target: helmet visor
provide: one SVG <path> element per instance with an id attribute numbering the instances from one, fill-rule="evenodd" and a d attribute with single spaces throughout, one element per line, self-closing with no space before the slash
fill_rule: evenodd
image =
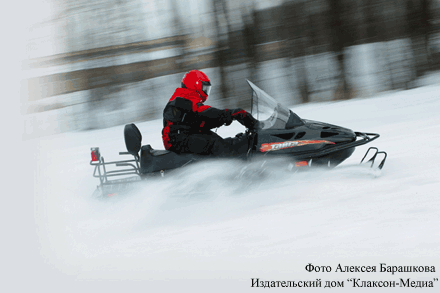
<path id="1" fill-rule="evenodd" d="M 205 94 L 209 96 L 210 92 L 212 87 L 210 82 L 202 82 L 202 89 Z"/>

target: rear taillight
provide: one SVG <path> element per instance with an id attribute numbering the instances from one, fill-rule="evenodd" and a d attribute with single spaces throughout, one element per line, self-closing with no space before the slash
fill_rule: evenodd
<path id="1" fill-rule="evenodd" d="M 300 162 L 295 162 L 295 167 L 304 167 L 308 165 L 307 161 L 298 161 Z"/>
<path id="2" fill-rule="evenodd" d="M 100 159 L 100 155 L 99 148 L 97 147 L 93 147 L 95 148 L 91 148 L 91 155 L 92 161 L 99 161 Z"/>

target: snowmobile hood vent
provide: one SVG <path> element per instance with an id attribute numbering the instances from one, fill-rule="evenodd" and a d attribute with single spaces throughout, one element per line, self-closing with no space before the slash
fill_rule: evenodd
<path id="1" fill-rule="evenodd" d="M 336 132 L 322 131 L 320 135 L 321 138 L 325 138 L 333 136 L 340 134 Z"/>
<path id="2" fill-rule="evenodd" d="M 273 134 L 273 136 L 275 136 L 284 140 L 287 140 L 292 139 L 295 134 L 295 132 L 290 132 L 292 133 L 287 133 Z"/>

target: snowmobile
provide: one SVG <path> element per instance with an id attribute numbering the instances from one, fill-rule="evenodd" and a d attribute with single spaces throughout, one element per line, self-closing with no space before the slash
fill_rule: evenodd
<path id="1" fill-rule="evenodd" d="M 247 80 L 252 90 L 251 114 L 259 121 L 256 129 L 247 129 L 244 134 L 248 141 L 248 151 L 245 159 L 249 160 L 254 157 L 268 156 L 287 156 L 292 159 L 295 168 L 308 168 L 316 166 L 335 167 L 351 156 L 356 147 L 369 143 L 378 138 L 380 134 L 374 133 L 355 132 L 349 129 L 327 123 L 304 119 L 279 103 L 273 98 L 254 84 Z M 124 130 L 124 136 L 127 152 L 120 152 L 119 155 L 128 155 L 133 157 L 132 159 L 108 162 L 101 155 L 98 147 L 91 148 L 91 159 L 90 163 L 94 168 L 93 176 L 99 178 L 100 182 L 94 194 L 98 196 L 112 196 L 129 189 L 137 182 L 155 176 L 164 176 L 171 171 L 199 161 L 208 159 L 211 157 L 192 154 L 179 154 L 166 150 L 155 150 L 149 145 L 142 145 L 142 136 L 135 124 L 126 124 Z M 375 147 L 370 147 L 362 158 L 361 163 L 366 161 L 378 169 L 383 169 L 388 153 L 379 150 Z M 381 158 L 378 164 L 376 159 Z"/>

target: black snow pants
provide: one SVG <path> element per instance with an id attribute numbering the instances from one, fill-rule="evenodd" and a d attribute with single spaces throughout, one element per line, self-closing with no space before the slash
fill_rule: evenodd
<path id="1" fill-rule="evenodd" d="M 170 150 L 179 153 L 192 153 L 202 155 L 211 155 L 215 157 L 245 157 L 248 150 L 248 140 L 245 135 L 237 136 L 233 138 L 223 138 L 217 134 L 211 131 L 204 133 L 199 133 L 187 135 L 183 135 L 175 139 Z"/>

